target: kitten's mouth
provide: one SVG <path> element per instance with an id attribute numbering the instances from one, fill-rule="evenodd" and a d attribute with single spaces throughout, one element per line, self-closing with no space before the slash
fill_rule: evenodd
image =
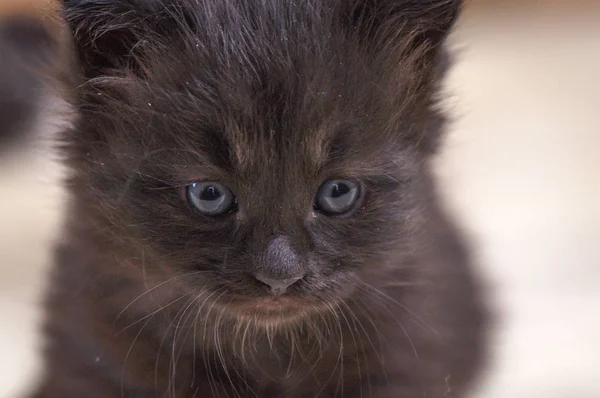
<path id="1" fill-rule="evenodd" d="M 288 298 L 284 297 L 265 297 L 257 299 L 251 301 L 242 306 L 243 310 L 250 311 L 256 313 L 280 313 L 289 311 L 298 308 L 298 305 L 292 300 Z"/>
<path id="2" fill-rule="evenodd" d="M 299 318 L 308 315 L 311 311 L 307 310 L 312 307 L 304 305 L 293 299 L 285 297 L 263 297 L 246 301 L 236 305 L 236 312 L 239 316 L 252 318 L 257 321 L 264 320 L 275 320 L 282 321 Z"/>

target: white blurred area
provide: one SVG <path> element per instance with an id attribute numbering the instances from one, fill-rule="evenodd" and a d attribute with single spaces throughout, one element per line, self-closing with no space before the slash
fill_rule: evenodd
<path id="1" fill-rule="evenodd" d="M 454 95 L 448 102 L 457 119 L 439 162 L 438 169 L 451 207 L 468 228 L 481 265 L 492 287 L 494 304 L 500 316 L 493 341 L 494 358 L 477 398 L 600 398 L 600 15 L 600 3 L 566 0 L 552 5 L 545 1 L 522 1 L 519 6 L 490 1 L 488 7 L 469 8 L 453 41 L 458 49 L 459 62 L 448 83 Z"/>
<path id="2" fill-rule="evenodd" d="M 452 40 L 459 56 L 448 83 L 452 95 L 447 102 L 455 117 L 452 133 L 437 163 L 441 182 L 448 199 L 448 206 L 468 230 L 482 272 L 490 285 L 490 298 L 499 315 L 492 340 L 493 359 L 473 398 L 600 398 L 600 113 L 600 2 L 587 1 L 534 1 L 510 2 L 498 0 L 471 4 Z M 49 261 L 49 246 L 59 226 L 62 203 L 58 169 L 48 158 L 44 145 L 0 159 L 0 398 L 19 398 L 39 372 L 37 323 L 40 315 L 39 302 Z"/>

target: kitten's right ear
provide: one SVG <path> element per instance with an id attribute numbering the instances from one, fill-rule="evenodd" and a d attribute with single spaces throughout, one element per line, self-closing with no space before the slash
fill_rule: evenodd
<path id="1" fill-rule="evenodd" d="M 104 75 L 109 75 L 121 70 L 126 70 L 138 73 L 142 64 L 145 46 L 151 43 L 160 43 L 153 35 L 160 34 L 161 26 L 165 26 L 168 12 L 173 12 L 170 1 L 166 0 L 61 0 L 64 16 L 72 32 L 76 44 L 78 60 L 86 78 L 92 78 Z"/>

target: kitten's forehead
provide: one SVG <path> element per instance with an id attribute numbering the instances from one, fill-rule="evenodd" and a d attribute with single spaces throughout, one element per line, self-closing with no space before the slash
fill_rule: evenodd
<path id="1" fill-rule="evenodd" d="M 201 82 L 191 98 L 195 109 L 202 109 L 197 117 L 208 117 L 204 124 L 214 124 L 215 130 L 222 140 L 221 146 L 228 148 L 233 168 L 242 170 L 259 165 L 272 164 L 275 160 L 294 163 L 312 169 L 317 169 L 332 161 L 340 162 L 348 157 L 360 157 L 366 160 L 383 147 L 388 147 L 393 144 L 394 135 L 390 133 L 389 123 L 397 111 L 390 111 L 385 97 L 374 84 L 358 72 L 350 72 L 342 64 L 335 67 L 325 64 L 319 65 L 315 63 L 302 68 L 298 67 L 283 71 L 280 67 L 265 68 L 265 81 L 247 76 L 238 76 L 232 80 L 236 88 L 230 87 L 228 71 L 223 71 L 223 81 L 211 82 L 220 88 L 218 97 L 207 100 L 204 88 L 207 84 L 203 75 L 199 74 L 196 79 Z M 193 140 L 202 139 L 203 131 L 199 130 Z"/>
<path id="2" fill-rule="evenodd" d="M 344 112 L 329 105 L 330 112 L 324 115 L 311 115 L 311 111 L 299 109 L 294 115 L 282 113 L 275 116 L 275 121 L 257 112 L 254 123 L 246 124 L 231 123 L 221 131 L 224 146 L 228 149 L 231 169 L 237 172 L 247 172 L 259 171 L 269 176 L 270 172 L 285 170 L 294 174 L 308 174 L 313 175 L 323 173 L 344 175 L 357 173 L 349 169 L 360 168 L 359 164 L 378 164 L 395 144 L 384 135 L 372 129 L 372 124 L 367 120 L 356 119 L 352 124 L 343 122 Z M 352 114 L 346 114 L 347 120 L 352 118 Z M 318 108 L 324 105 L 314 104 Z M 317 109 L 314 113 L 321 114 Z"/>
<path id="3" fill-rule="evenodd" d="M 237 125 L 225 133 L 230 144 L 230 158 L 235 169 L 244 170 L 255 168 L 259 165 L 269 166 L 276 163 L 289 162 L 296 163 L 298 167 L 305 166 L 317 169 L 323 166 L 327 161 L 330 142 L 334 134 L 333 130 L 324 128 L 308 129 L 301 134 L 293 131 L 278 130 L 270 129 L 263 134 L 254 134 Z"/>
<path id="4" fill-rule="evenodd" d="M 390 156 L 382 155 L 395 147 L 399 138 L 412 122 L 407 119 L 398 123 L 404 116 L 411 117 L 410 104 L 416 90 L 408 68 L 403 76 L 398 75 L 399 65 L 389 68 L 390 61 L 380 62 L 367 56 L 368 50 L 346 36 L 347 32 L 334 28 L 332 11 L 323 7 L 323 14 L 302 15 L 304 8 L 284 7 L 277 2 L 268 2 L 264 6 L 286 15 L 260 13 L 266 20 L 254 20 L 252 7 L 232 25 L 226 17 L 244 3 L 224 2 L 218 18 L 209 18 L 204 9 L 198 8 L 196 30 L 184 32 L 180 41 L 147 56 L 146 73 L 130 91 L 137 104 L 130 111 L 117 113 L 129 119 L 135 113 L 145 125 L 144 116 L 150 114 L 161 121 L 154 123 L 145 131 L 153 151 L 155 146 L 177 146 L 176 150 L 199 155 L 203 163 L 199 166 L 222 170 L 224 174 L 261 172 L 266 175 L 273 170 L 289 170 L 286 174 L 320 175 L 326 168 L 337 175 L 360 174 L 360 168 L 374 169 Z"/>
<path id="5" fill-rule="evenodd" d="M 182 134 L 181 138 L 186 138 L 190 146 L 206 140 L 217 142 L 209 148 L 217 146 L 227 149 L 232 166 L 237 169 L 244 169 L 278 160 L 310 164 L 316 167 L 325 163 L 333 146 L 337 144 L 338 150 L 342 149 L 342 144 L 351 145 L 348 135 L 356 128 L 348 129 L 350 119 L 356 119 L 353 124 L 359 123 L 360 119 L 353 114 L 352 106 L 341 100 L 341 95 L 333 93 L 337 90 L 322 86 L 320 93 L 313 93 L 309 85 L 302 82 L 281 80 L 277 83 L 278 74 L 274 73 L 268 85 L 262 90 L 256 90 L 251 86 L 258 83 L 239 80 L 238 90 L 223 90 L 218 98 L 207 101 L 205 92 L 201 89 L 189 97 L 190 102 L 185 109 L 174 109 L 183 115 L 182 128 L 194 134 Z M 341 136 L 346 136 L 346 140 L 340 140 Z"/>
<path id="6" fill-rule="evenodd" d="M 217 151 L 219 160 L 211 163 L 217 164 L 229 174 L 240 173 L 247 175 L 270 175 L 275 172 L 305 176 L 326 174 L 339 176 L 359 174 L 361 168 L 373 168 L 390 156 L 382 156 L 395 147 L 397 135 L 392 133 L 387 120 L 393 112 L 386 112 L 383 105 L 373 98 L 367 82 L 353 83 L 348 79 L 338 78 L 336 70 L 322 71 L 318 77 L 287 79 L 276 69 L 272 74 L 268 74 L 269 82 L 262 90 L 255 90 L 257 82 L 240 79 L 237 90 L 223 89 L 217 98 L 206 99 L 205 83 L 199 83 L 197 92 L 192 91 L 185 106 L 173 108 L 173 115 L 179 120 L 178 127 L 168 128 L 178 135 L 178 143 L 213 160 Z M 204 76 L 200 75 L 196 79 L 201 82 Z"/>

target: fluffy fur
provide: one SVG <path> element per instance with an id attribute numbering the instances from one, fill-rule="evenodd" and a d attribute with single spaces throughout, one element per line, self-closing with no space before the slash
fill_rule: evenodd
<path id="1" fill-rule="evenodd" d="M 485 313 L 460 235 L 440 210 L 428 163 L 443 131 L 443 118 L 435 109 L 437 90 L 446 62 L 442 44 L 461 7 L 458 0 L 255 0 L 64 0 L 62 14 L 73 35 L 77 64 L 72 103 L 78 117 L 61 138 L 72 174 L 67 183 L 72 199 L 48 297 L 46 376 L 38 397 L 178 397 L 375 397 L 380 398 L 463 397 L 482 360 Z M 193 213 L 185 199 L 185 185 L 204 180 L 225 182 L 239 201 L 237 212 L 212 219 Z M 365 191 L 360 206 L 348 216 L 328 217 L 313 209 L 314 197 L 323 181 L 334 178 L 356 179 Z M 284 276 L 291 266 L 306 275 L 277 300 L 252 275 L 259 270 Z"/>

